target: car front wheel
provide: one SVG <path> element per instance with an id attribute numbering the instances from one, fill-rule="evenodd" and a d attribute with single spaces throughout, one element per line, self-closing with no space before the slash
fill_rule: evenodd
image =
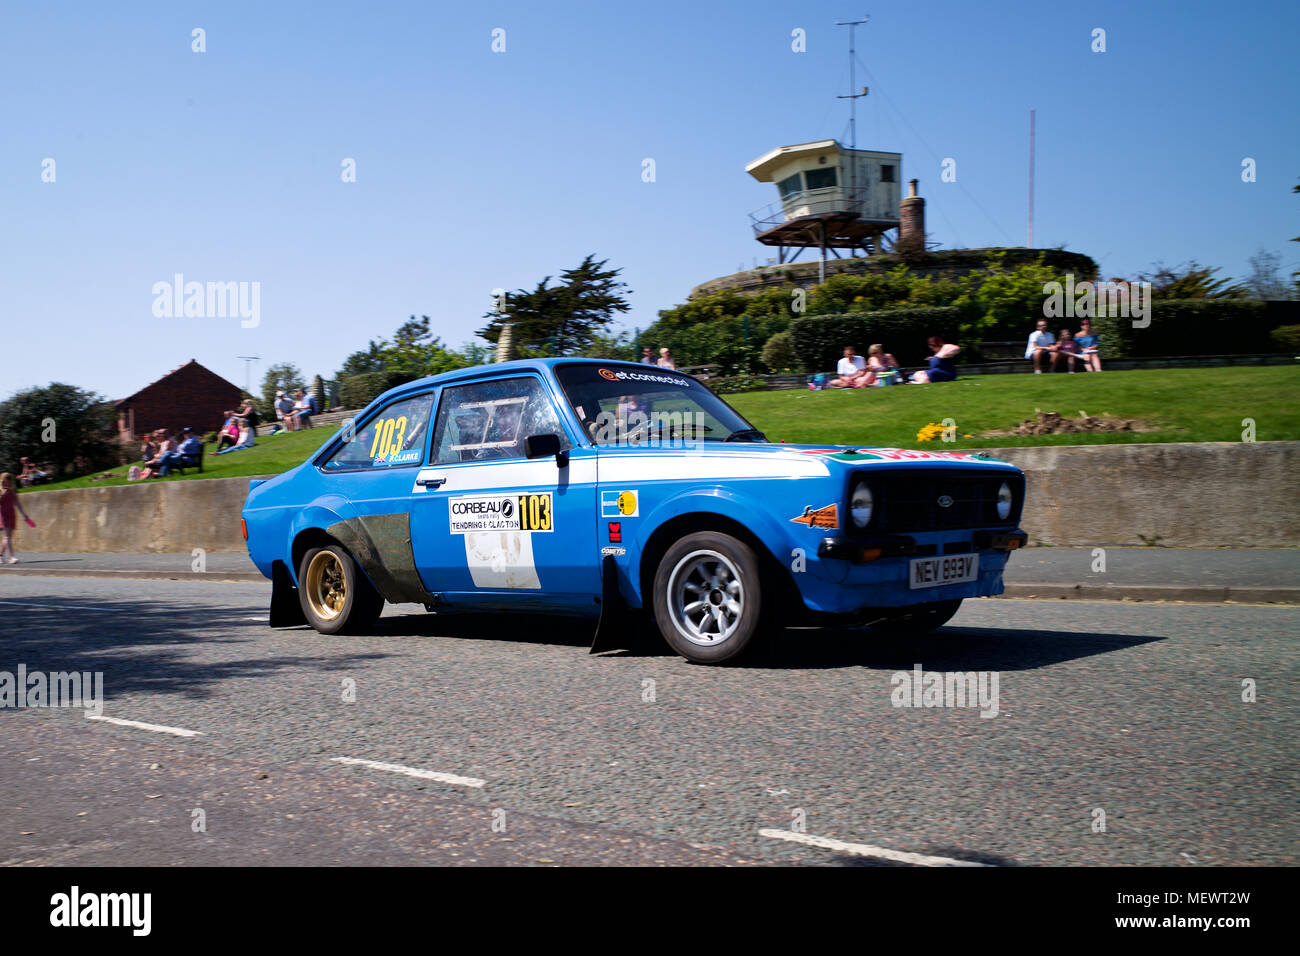
<path id="1" fill-rule="evenodd" d="M 654 613 L 660 632 L 675 651 L 692 662 L 718 663 L 732 659 L 743 653 L 759 629 L 761 606 L 759 563 L 752 549 L 740 540 L 719 532 L 699 532 L 680 539 L 669 548 L 658 565 L 654 582 Z"/>
<path id="2" fill-rule="evenodd" d="M 298 588 L 301 607 L 308 623 L 319 632 L 325 634 L 354 633 L 366 630 L 374 624 L 382 611 L 383 599 L 358 569 L 351 555 L 338 544 L 311 549 L 304 555 L 299 568 Z"/>

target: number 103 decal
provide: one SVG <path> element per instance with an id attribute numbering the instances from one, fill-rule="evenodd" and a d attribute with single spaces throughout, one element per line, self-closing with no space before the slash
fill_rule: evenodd
<path id="1" fill-rule="evenodd" d="M 526 494 L 518 496 L 519 520 L 520 531 L 528 531 L 549 532 L 553 530 L 552 496 L 549 492 L 544 494 Z"/>

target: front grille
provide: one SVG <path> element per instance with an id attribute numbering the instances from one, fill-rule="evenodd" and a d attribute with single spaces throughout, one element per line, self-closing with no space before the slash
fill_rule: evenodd
<path id="1" fill-rule="evenodd" d="M 1019 474 L 998 472 L 980 473 L 965 469 L 926 469 L 890 471 L 886 472 L 861 472 L 854 476 L 853 483 L 863 476 L 869 481 L 874 498 L 873 519 L 866 531 L 870 533 L 908 533 L 992 527 L 1014 527 L 1018 522 L 1023 495 L 1023 478 Z M 1011 484 L 1014 504 L 1008 519 L 999 519 L 996 512 L 997 491 L 1005 480 Z M 940 498 L 952 501 L 946 508 L 939 505 Z"/>

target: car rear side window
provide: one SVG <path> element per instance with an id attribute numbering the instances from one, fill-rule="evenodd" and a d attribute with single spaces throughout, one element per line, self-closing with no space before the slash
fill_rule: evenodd
<path id="1" fill-rule="evenodd" d="M 559 436 L 562 449 L 571 447 L 550 398 L 537 379 L 530 377 L 516 377 L 462 385 L 444 389 L 435 433 L 433 463 L 438 464 L 519 458 L 524 456 L 524 439 L 532 435 L 553 434 Z"/>
<path id="2" fill-rule="evenodd" d="M 343 443 L 321 466 L 328 471 L 363 470 L 422 465 L 432 408 L 432 392 L 391 402 L 354 432 L 344 434 Z"/>

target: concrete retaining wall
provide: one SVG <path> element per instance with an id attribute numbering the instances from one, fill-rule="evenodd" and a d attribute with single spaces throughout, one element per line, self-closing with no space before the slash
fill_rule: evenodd
<path id="1" fill-rule="evenodd" d="M 1016 465 L 1026 472 L 1028 504 L 1022 522 L 1032 544 L 1070 546 L 1158 544 L 1173 547 L 1300 547 L 1300 442 L 1261 442 L 1257 443 L 1175 443 L 988 449 L 983 452 Z"/>
<path id="2" fill-rule="evenodd" d="M 1300 442 L 1117 445 L 988 449 L 985 453 L 1016 464 L 1027 473 L 1028 504 L 1022 524 L 1033 544 L 1072 546 L 1157 544 L 1175 547 L 1300 547 Z M 175 552 L 201 548 L 211 552 L 244 550 L 238 519 L 250 479 L 235 478 L 155 483 L 22 494 L 21 501 L 39 527 L 20 526 L 15 543 L 19 551 L 72 552 Z"/>
<path id="3" fill-rule="evenodd" d="M 78 553 L 83 552 L 184 552 L 198 547 L 210 552 L 245 551 L 240 526 L 240 513 L 249 488 L 249 477 L 239 478 L 152 482 L 127 485 L 27 493 L 20 496 L 20 502 L 37 526 L 32 530 L 20 521 L 14 544 L 17 551 Z"/>

